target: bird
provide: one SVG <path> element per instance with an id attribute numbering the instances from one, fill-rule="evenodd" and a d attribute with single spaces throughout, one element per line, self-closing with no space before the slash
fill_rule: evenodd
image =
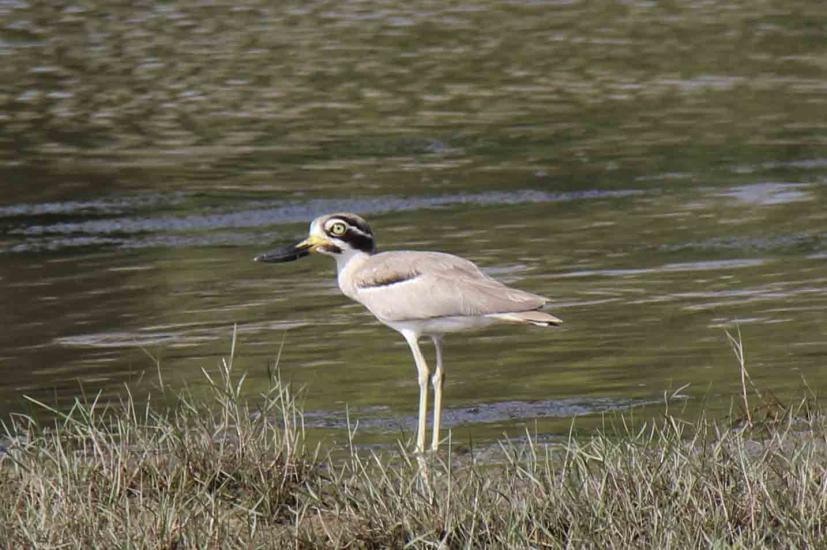
<path id="1" fill-rule="evenodd" d="M 496 323 L 510 323 L 548 327 L 560 325 L 562 320 L 540 309 L 549 301 L 546 297 L 510 287 L 488 276 L 473 262 L 455 255 L 439 252 L 406 250 L 378 252 L 373 232 L 364 218 L 352 213 L 333 213 L 316 217 L 310 224 L 308 236 L 304 239 L 254 257 L 257 262 L 279 263 L 293 261 L 314 253 L 333 257 L 336 261 L 338 286 L 344 295 L 366 307 L 381 323 L 399 332 L 408 344 L 415 362 L 419 387 L 419 403 L 416 450 L 420 455 L 425 452 L 428 382 L 430 378 L 434 396 L 431 450 L 437 452 L 439 444 L 444 377 L 443 338 L 444 334 L 475 329 Z M 421 337 L 431 337 L 435 348 L 435 367 L 432 375 L 419 345 Z"/>

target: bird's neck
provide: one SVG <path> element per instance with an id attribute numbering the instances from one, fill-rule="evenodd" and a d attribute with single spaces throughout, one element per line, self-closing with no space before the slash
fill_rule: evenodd
<path id="1" fill-rule="evenodd" d="M 335 255 L 335 257 L 337 264 L 337 271 L 341 273 L 344 270 L 351 269 L 357 265 L 362 264 L 370 255 L 369 253 L 356 249 L 345 249 L 342 253 Z"/>
<path id="2" fill-rule="evenodd" d="M 369 253 L 358 250 L 352 249 L 345 251 L 341 254 L 335 256 L 337 264 L 337 278 L 339 286 L 343 293 L 351 298 L 355 290 L 352 286 L 352 274 L 360 268 L 370 257 Z"/>

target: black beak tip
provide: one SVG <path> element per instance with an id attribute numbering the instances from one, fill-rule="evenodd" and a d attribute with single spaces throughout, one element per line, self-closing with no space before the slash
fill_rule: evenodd
<path id="1" fill-rule="evenodd" d="M 278 263 L 290 261 L 296 258 L 295 256 L 287 253 L 266 253 L 258 255 L 253 258 L 254 261 L 260 263 Z"/>
<path id="2" fill-rule="evenodd" d="M 309 250 L 305 247 L 299 247 L 300 242 L 285 246 L 270 252 L 257 255 L 252 259 L 256 262 L 265 263 L 280 263 L 294 261 L 310 254 Z"/>

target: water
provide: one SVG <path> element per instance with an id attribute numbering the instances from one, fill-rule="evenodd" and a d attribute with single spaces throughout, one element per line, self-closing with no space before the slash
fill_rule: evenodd
<path id="1" fill-rule="evenodd" d="M 738 371 L 723 330 L 740 328 L 755 384 L 782 397 L 799 395 L 805 382 L 818 392 L 827 389 L 827 39 L 827 12 L 813 2 L 684 4 L 543 2 L 391 3 L 184 3 L 115 7 L 97 3 L 0 2 L 0 414 L 30 410 L 23 393 L 64 408 L 79 394 L 116 398 L 127 381 L 142 396 L 156 378 L 156 358 L 167 384 L 202 391 L 201 367 L 212 368 L 229 350 L 233 326 L 238 325 L 238 369 L 248 371 L 251 399 L 265 384 L 269 365 L 279 353 L 282 375 L 303 387 L 308 424 L 336 439 L 345 432 L 345 408 L 360 425 L 361 442 L 386 444 L 413 430 L 417 390 L 412 360 L 403 340 L 339 294 L 326 257 L 277 266 L 254 264 L 252 256 L 303 234 L 314 215 L 343 209 L 361 213 L 372 223 L 382 249 L 440 250 L 466 256 L 506 283 L 551 297 L 550 311 L 567 321 L 559 331 L 503 326 L 447 340 L 446 422 L 459 442 L 520 435 L 525 428 L 551 435 L 565 433 L 574 414 L 588 425 L 608 412 L 633 408 L 643 416 L 662 410 L 664 396 L 677 392 L 685 414 L 726 414 L 738 392 Z"/>

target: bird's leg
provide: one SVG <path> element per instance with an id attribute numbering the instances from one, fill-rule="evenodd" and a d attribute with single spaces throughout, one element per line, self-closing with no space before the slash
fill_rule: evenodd
<path id="1" fill-rule="evenodd" d="M 422 353 L 419 347 L 417 334 L 409 332 L 402 333 L 410 347 L 414 357 L 418 374 L 418 381 L 420 390 L 418 426 L 416 449 L 418 453 L 424 453 L 426 424 L 427 404 L 429 369 Z"/>
<path id="2" fill-rule="evenodd" d="M 437 451 L 440 439 L 439 436 L 441 422 L 442 402 L 442 393 L 444 381 L 444 372 L 442 356 L 442 338 L 438 336 L 432 336 L 436 355 L 436 363 L 434 373 L 432 377 L 432 383 L 434 391 L 434 403 L 432 433 L 432 443 L 431 447 L 433 451 Z"/>

